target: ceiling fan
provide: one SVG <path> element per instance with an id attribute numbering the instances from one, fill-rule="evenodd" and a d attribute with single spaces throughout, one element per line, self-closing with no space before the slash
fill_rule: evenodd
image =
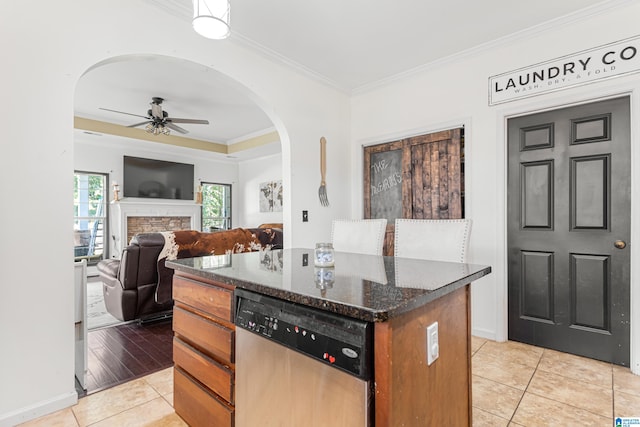
<path id="1" fill-rule="evenodd" d="M 162 134 L 166 135 L 170 135 L 170 129 L 183 134 L 189 133 L 186 129 L 176 125 L 175 123 L 202 124 L 209 124 L 208 120 L 177 118 L 169 117 L 168 113 L 162 109 L 162 103 L 164 99 L 160 97 L 153 97 L 150 104 L 151 108 L 147 112 L 146 116 L 119 111 L 100 107 L 99 109 L 139 117 L 145 118 L 145 121 L 127 126 L 128 127 L 136 127 L 146 125 L 145 130 L 149 133 L 156 135 Z"/>

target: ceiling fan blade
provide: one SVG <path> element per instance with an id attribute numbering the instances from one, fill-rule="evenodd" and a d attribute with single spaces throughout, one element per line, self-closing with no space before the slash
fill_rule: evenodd
<path id="1" fill-rule="evenodd" d="M 131 128 L 141 126 L 146 124 L 153 123 L 153 121 L 152 120 L 148 120 L 146 121 L 130 125 L 126 126 Z"/>
<path id="2" fill-rule="evenodd" d="M 177 123 L 181 123 L 200 124 L 209 124 L 208 120 L 191 119 L 173 118 L 167 118 L 166 120 L 170 122 Z"/>
<path id="3" fill-rule="evenodd" d="M 150 103 L 151 107 L 152 116 L 158 118 L 163 118 L 163 114 L 162 107 L 161 105 L 154 102 Z"/>
<path id="4" fill-rule="evenodd" d="M 180 133 L 184 134 L 188 133 L 188 131 L 170 122 L 166 121 L 165 124 L 165 126 Z"/>
<path id="5" fill-rule="evenodd" d="M 130 115 L 132 116 L 145 118 L 146 119 L 150 119 L 149 117 L 136 114 L 129 113 L 115 110 L 99 107 L 99 109 L 107 111 L 113 112 Z"/>

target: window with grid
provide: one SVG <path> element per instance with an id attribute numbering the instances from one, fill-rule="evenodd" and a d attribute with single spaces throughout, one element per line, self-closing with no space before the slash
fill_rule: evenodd
<path id="1" fill-rule="evenodd" d="M 227 230 L 231 228 L 231 184 L 209 183 L 201 182 L 202 194 L 202 231 L 211 232 L 222 230 Z"/>
<path id="2" fill-rule="evenodd" d="M 106 203 L 107 191 L 107 174 L 75 171 L 74 176 L 74 256 L 76 260 L 85 258 L 89 264 L 94 264 L 105 257 L 105 248 L 107 232 L 107 207 Z"/>

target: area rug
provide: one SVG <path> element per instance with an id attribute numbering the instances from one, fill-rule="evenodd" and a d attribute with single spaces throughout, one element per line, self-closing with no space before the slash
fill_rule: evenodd
<path id="1" fill-rule="evenodd" d="M 87 284 L 87 326 L 88 330 L 96 329 L 114 325 L 114 324 L 123 323 L 109 314 L 106 309 L 104 302 L 102 287 L 102 282 L 98 281 L 89 281 Z"/>

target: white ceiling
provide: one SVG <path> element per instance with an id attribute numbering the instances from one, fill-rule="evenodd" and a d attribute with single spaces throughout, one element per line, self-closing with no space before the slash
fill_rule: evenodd
<path id="1" fill-rule="evenodd" d="M 615 5 L 623 0 L 544 0 L 528 1 L 506 0 L 322 0 L 231 0 L 231 19 L 232 37 L 220 43 L 242 43 L 349 94 L 358 92 L 443 59 L 469 51 L 514 35 L 526 36 L 528 32 L 547 25 L 557 24 Z M 78 116 L 124 125 L 129 125 L 143 120 L 135 117 L 99 110 L 100 107 L 142 115 L 146 114 L 152 95 L 166 98 L 163 107 L 172 117 L 207 119 L 211 125 L 180 125 L 189 131 L 187 137 L 228 144 L 273 130 L 273 124 L 257 105 L 228 79 L 214 71 L 185 61 L 144 57 L 126 62 L 114 62 L 90 71 L 81 79 L 76 92 L 75 109 Z M 192 4 L 190 0 L 143 0 L 152 7 L 156 7 L 179 18 L 185 25 L 190 26 Z"/>
<path id="2" fill-rule="evenodd" d="M 150 108 L 151 97 L 163 97 L 162 109 L 174 118 L 207 119 L 210 125 L 178 124 L 189 132 L 186 137 L 225 144 L 236 142 L 258 133 L 273 131 L 273 124 L 263 111 L 230 79 L 218 72 L 195 63 L 174 58 L 151 56 L 141 56 L 125 61 L 116 61 L 94 68 L 81 78 L 76 89 L 75 102 L 75 114 L 82 117 L 126 126 L 142 122 L 144 118 L 102 110 L 104 108 L 144 116 Z"/>

